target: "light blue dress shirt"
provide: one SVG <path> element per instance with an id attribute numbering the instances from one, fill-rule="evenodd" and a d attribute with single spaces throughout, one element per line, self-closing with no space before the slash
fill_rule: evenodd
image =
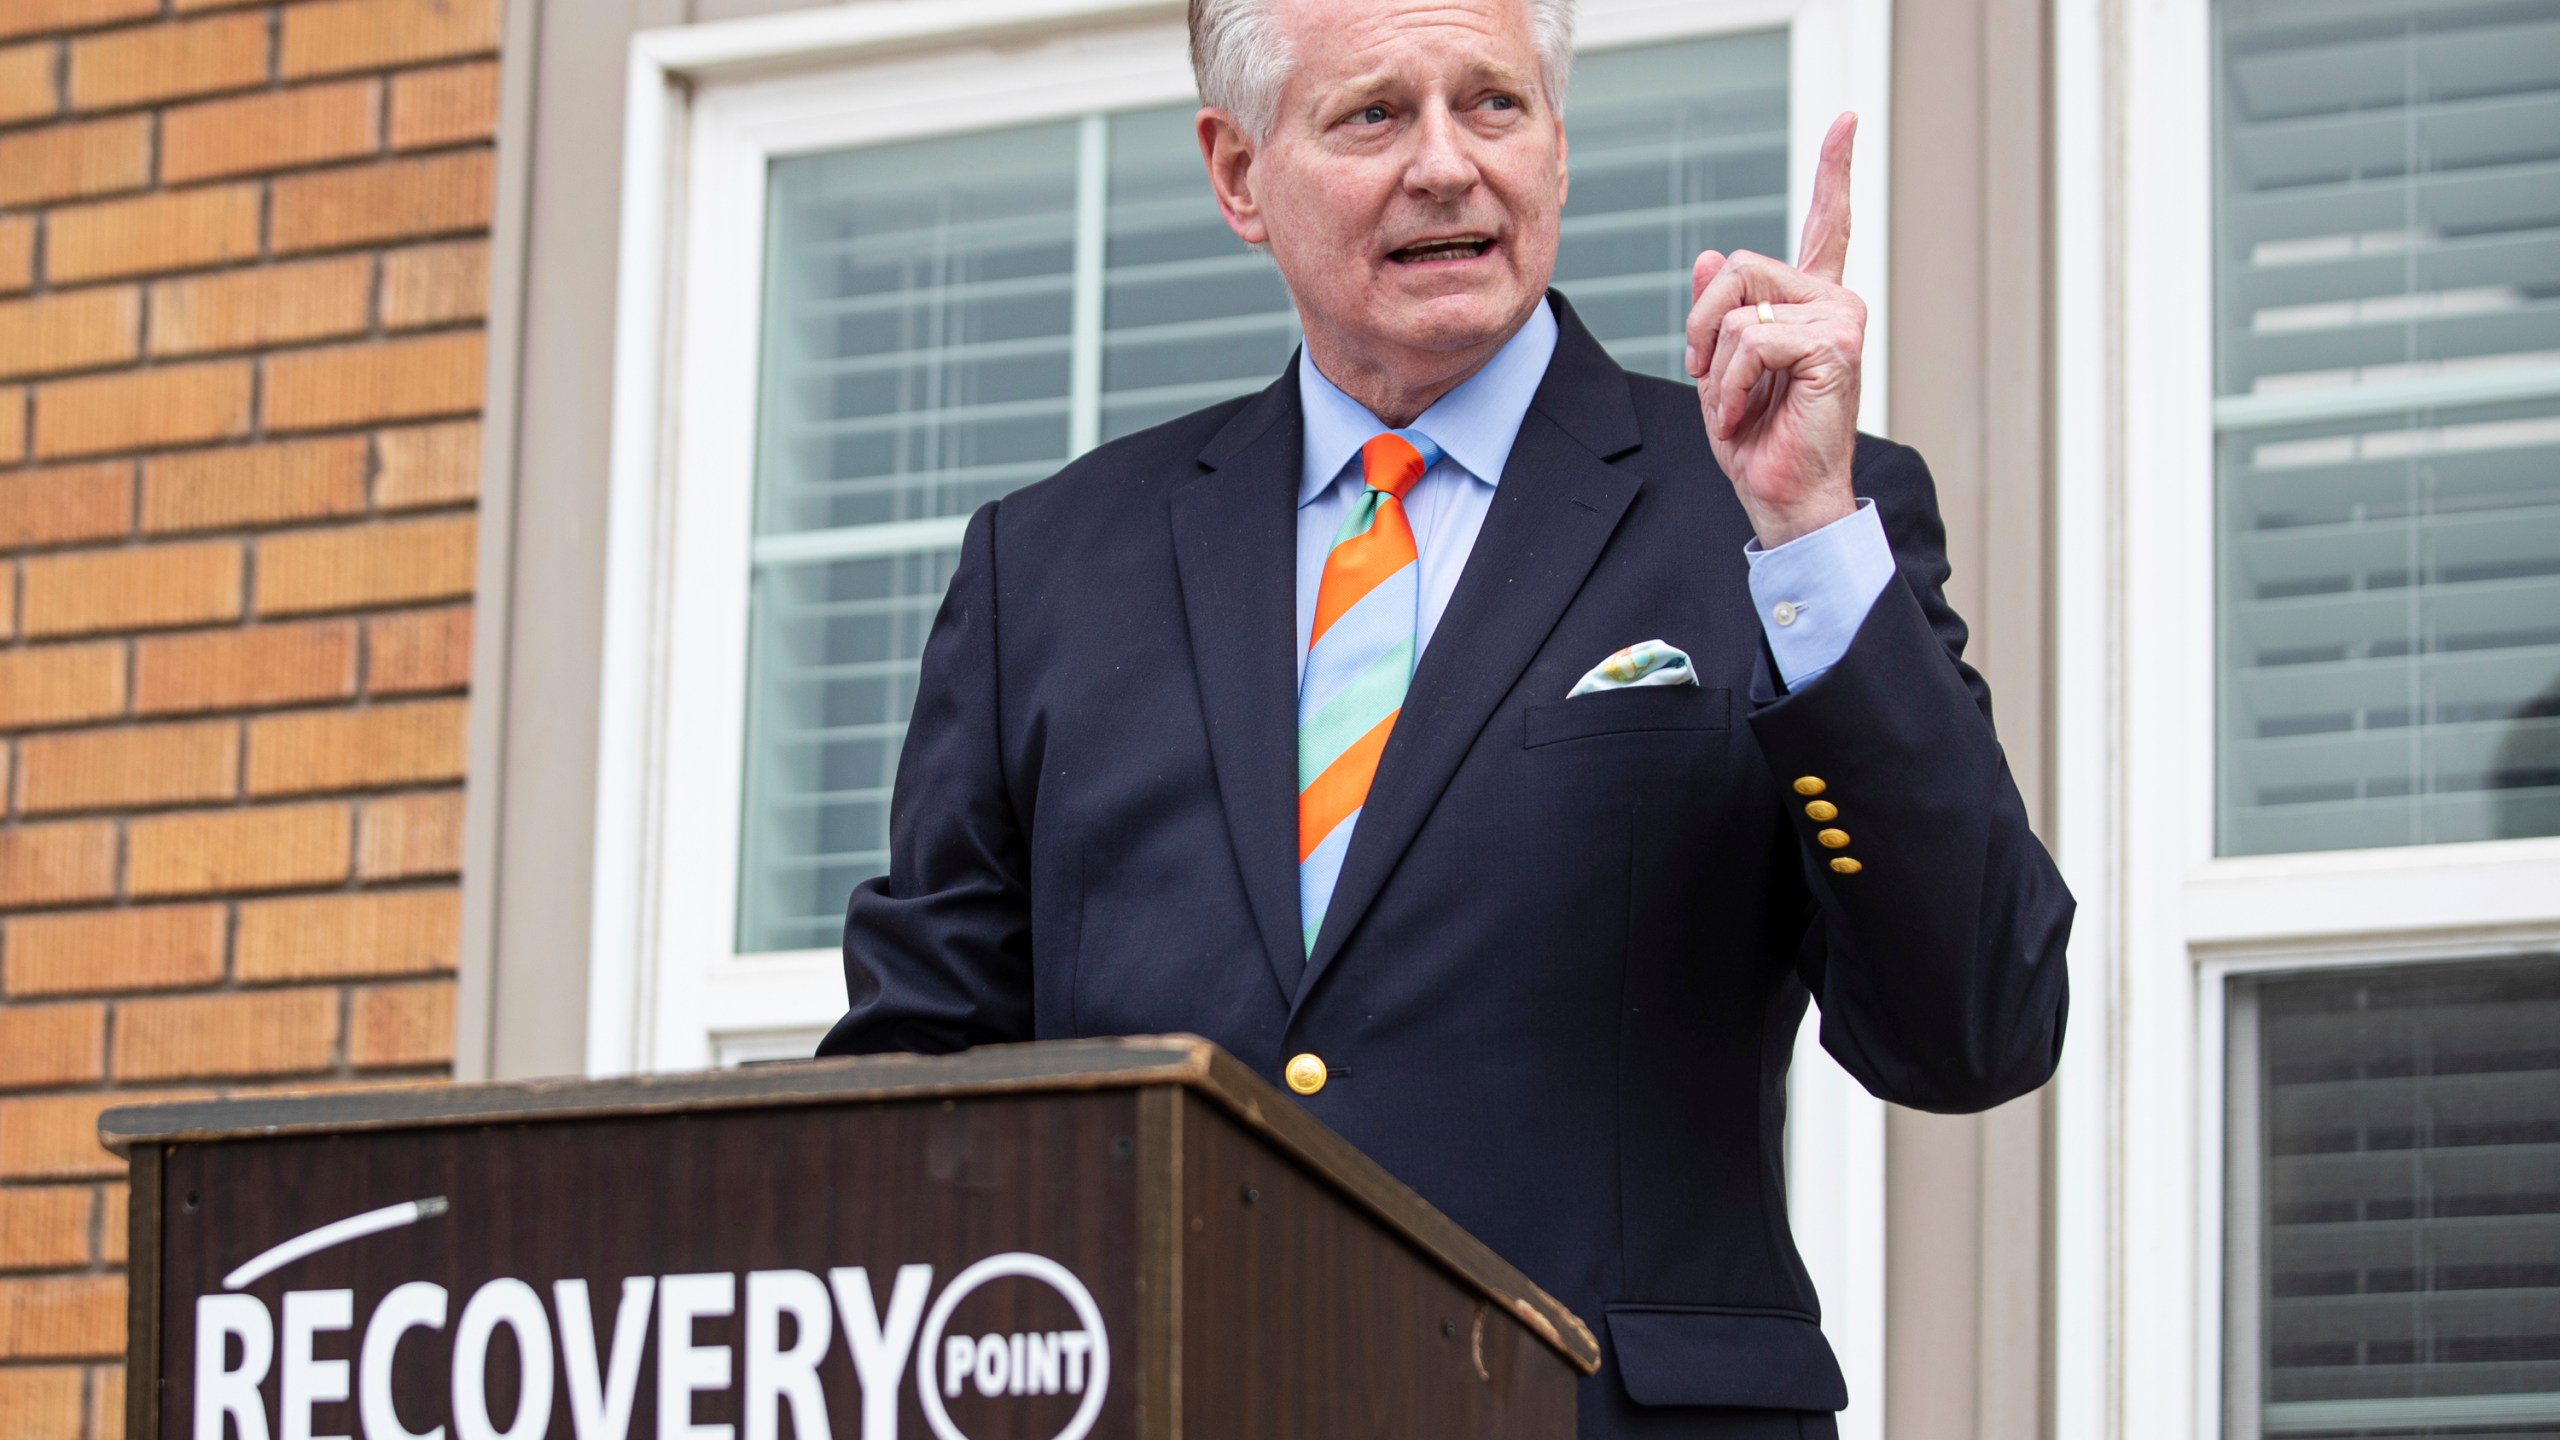
<path id="1" fill-rule="evenodd" d="M 1541 303 L 1521 329 L 1484 367 L 1425 411 L 1412 425 L 1440 445 L 1443 454 L 1402 500 L 1419 551 L 1417 656 L 1433 636 L 1481 528 L 1522 422 L 1556 349 L 1558 327 L 1550 306 Z M 1889 545 L 1871 501 L 1862 501 L 1854 514 L 1765 553 L 1754 540 L 1744 548 L 1750 589 L 1782 678 L 1791 689 L 1809 684 L 1838 660 L 1895 569 Z M 1296 534 L 1296 639 L 1303 672 L 1323 568 L 1340 525 L 1364 486 L 1358 463 L 1360 447 L 1388 427 L 1336 386 L 1302 355 L 1298 373 L 1305 435 Z M 1625 645 L 1658 637 L 1630 634 Z"/>

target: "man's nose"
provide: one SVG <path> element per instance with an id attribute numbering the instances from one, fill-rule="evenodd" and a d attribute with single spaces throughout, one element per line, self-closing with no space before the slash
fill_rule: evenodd
<path id="1" fill-rule="evenodd" d="M 1416 148 L 1407 172 L 1406 185 L 1436 201 L 1451 200 L 1471 189 L 1479 180 L 1479 171 L 1467 147 L 1469 139 L 1446 105 L 1427 106 L 1414 133 Z"/>

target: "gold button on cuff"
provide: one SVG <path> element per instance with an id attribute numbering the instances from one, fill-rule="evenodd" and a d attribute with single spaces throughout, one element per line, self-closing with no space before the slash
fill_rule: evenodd
<path id="1" fill-rule="evenodd" d="M 1850 844 L 1850 836 L 1844 831 L 1834 828 L 1827 828 L 1817 832 L 1816 838 L 1819 844 L 1828 849 L 1842 849 Z"/>
<path id="2" fill-rule="evenodd" d="M 1833 872 L 1844 875 L 1853 875 L 1859 873 L 1863 867 L 1860 861 L 1852 857 L 1840 856 L 1832 859 L 1829 863 Z"/>
<path id="3" fill-rule="evenodd" d="M 1289 1060 L 1283 1073 L 1290 1089 L 1299 1095 L 1312 1095 L 1323 1089 L 1328 1077 L 1327 1065 L 1314 1053 L 1301 1053 Z"/>
<path id="4" fill-rule="evenodd" d="M 1804 776 L 1794 781 L 1792 787 L 1797 794 L 1808 797 L 1822 795 L 1827 788 L 1825 781 L 1816 776 Z"/>
<path id="5" fill-rule="evenodd" d="M 1838 813 L 1837 807 L 1829 801 L 1815 800 L 1808 803 L 1804 808 L 1806 816 L 1815 822 L 1827 822 L 1835 818 Z"/>

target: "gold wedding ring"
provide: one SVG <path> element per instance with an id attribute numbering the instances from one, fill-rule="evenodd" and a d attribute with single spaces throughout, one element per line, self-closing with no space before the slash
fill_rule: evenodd
<path id="1" fill-rule="evenodd" d="M 1758 323 L 1767 324 L 1776 322 L 1777 318 L 1771 303 L 1765 300 L 1757 303 L 1756 314 Z"/>

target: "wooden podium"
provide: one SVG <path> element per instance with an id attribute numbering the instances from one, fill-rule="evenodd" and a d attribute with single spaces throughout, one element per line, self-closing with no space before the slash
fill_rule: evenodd
<path id="1" fill-rule="evenodd" d="M 648 1079 L 474 1085 L 132 1107 L 106 1113 L 100 1131 L 132 1160 L 129 1434 L 136 1440 L 649 1440 L 992 1440 L 1572 1436 L 1577 1378 L 1598 1368 L 1598 1347 L 1577 1318 L 1295 1104 L 1207 1041 L 1180 1036 L 979 1048 L 959 1056 L 820 1061 Z"/>

